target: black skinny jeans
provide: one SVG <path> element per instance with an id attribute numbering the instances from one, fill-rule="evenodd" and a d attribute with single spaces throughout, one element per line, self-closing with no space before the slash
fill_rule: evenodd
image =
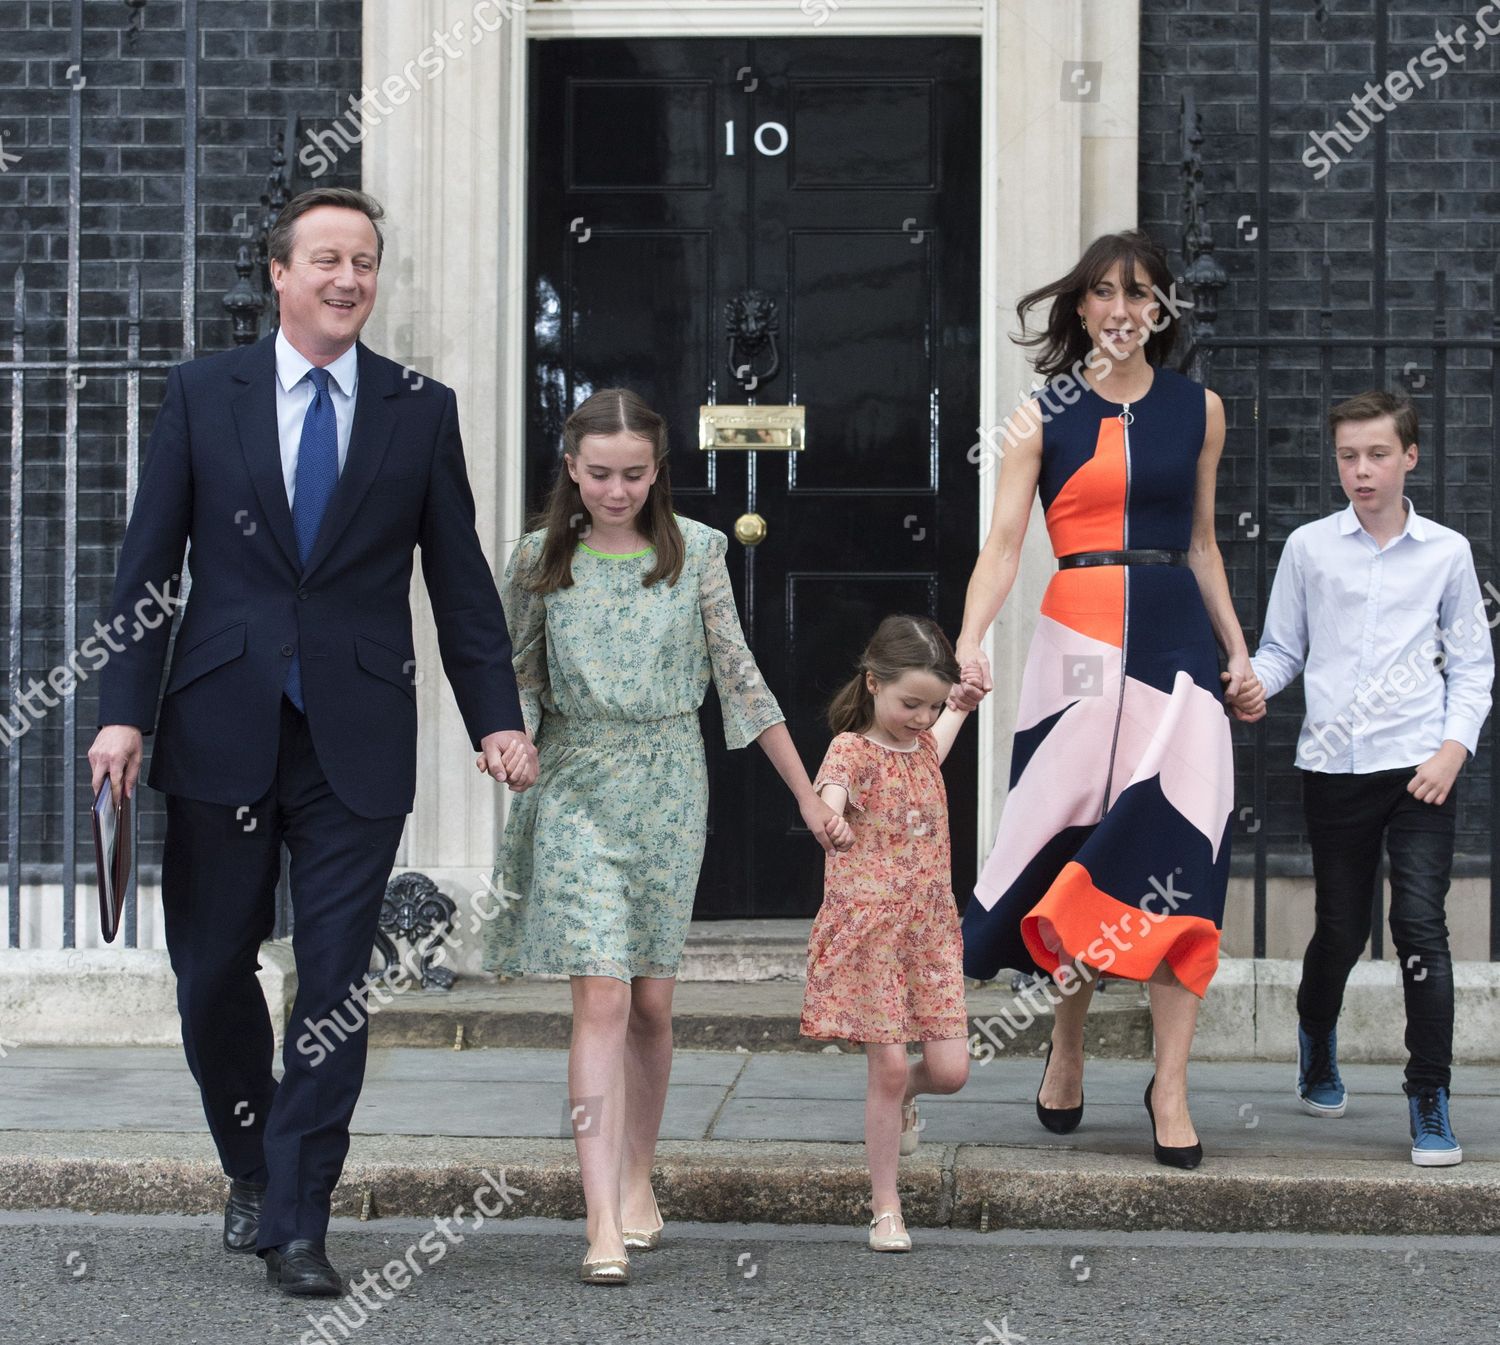
<path id="1" fill-rule="evenodd" d="M 1454 849 L 1457 783 L 1440 806 L 1418 801 L 1405 790 L 1415 771 L 1412 767 L 1366 774 L 1303 773 L 1304 808 L 1314 863 L 1316 928 L 1305 954 L 1297 1005 L 1303 1027 L 1316 1034 L 1336 1026 L 1347 978 L 1363 952 L 1371 933 L 1372 895 L 1383 839 L 1390 859 L 1390 929 L 1401 969 L 1406 1013 L 1406 1093 L 1450 1085 L 1454 1012 L 1453 974 L 1445 912 Z"/>

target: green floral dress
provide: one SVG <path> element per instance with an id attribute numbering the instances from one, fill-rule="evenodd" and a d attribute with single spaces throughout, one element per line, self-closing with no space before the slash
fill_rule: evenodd
<path id="1" fill-rule="evenodd" d="M 543 531 L 523 536 L 506 567 L 501 595 L 514 647 L 513 658 L 526 724 L 539 748 L 540 778 L 513 800 L 493 881 L 512 896 L 486 925 L 485 966 L 506 973 L 674 977 L 694 903 L 707 829 L 707 775 L 698 713 L 711 676 L 720 694 L 727 747 L 742 748 L 785 717 L 761 677 L 743 636 L 726 567 L 727 537 L 706 525 L 678 516 L 685 543 L 684 567 L 675 587 L 663 580 L 643 588 L 653 549 L 610 556 L 580 543 L 572 562 L 574 585 L 540 597 L 519 582 L 541 557 Z"/>

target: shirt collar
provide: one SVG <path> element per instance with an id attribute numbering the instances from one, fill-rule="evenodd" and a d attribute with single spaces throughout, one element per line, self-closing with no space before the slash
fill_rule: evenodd
<path id="1" fill-rule="evenodd" d="M 286 337 L 283 329 L 278 328 L 275 340 L 276 363 L 278 379 L 284 391 L 290 392 L 306 375 L 313 366 L 311 361 L 293 346 Z M 346 397 L 354 398 L 357 389 L 358 372 L 357 341 L 326 367 L 332 381 Z"/>
<path id="2" fill-rule="evenodd" d="M 1402 496 L 1406 511 L 1405 524 L 1399 537 L 1409 536 L 1420 543 L 1428 539 L 1424 520 L 1419 516 L 1409 497 Z M 1363 530 L 1352 500 L 1339 516 L 1339 528 L 1341 535 L 1349 535 Z"/>

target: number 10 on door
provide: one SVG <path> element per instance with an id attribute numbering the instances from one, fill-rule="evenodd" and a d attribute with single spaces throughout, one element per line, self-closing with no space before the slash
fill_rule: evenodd
<path id="1" fill-rule="evenodd" d="M 784 124 L 776 121 L 767 121 L 759 124 L 754 131 L 753 142 L 756 149 L 765 157 L 777 157 L 787 149 L 789 142 L 789 134 Z M 736 122 L 731 118 L 725 122 L 725 152 L 728 157 L 736 156 Z"/>

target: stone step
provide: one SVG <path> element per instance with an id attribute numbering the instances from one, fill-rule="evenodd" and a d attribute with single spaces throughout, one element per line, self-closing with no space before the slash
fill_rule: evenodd
<path id="1" fill-rule="evenodd" d="M 805 973 L 812 920 L 770 920 L 693 921 L 690 925 L 678 973 L 679 982 L 703 981 L 722 982 L 803 980 Z"/>
<path id="2" fill-rule="evenodd" d="M 571 992 L 566 979 L 521 978 L 503 982 L 462 978 L 450 992 L 408 990 L 382 1005 L 371 1000 L 371 1046 L 419 1046 L 438 1048 L 567 1048 L 571 1032 Z M 716 1049 L 730 1051 L 820 1051 L 841 1049 L 840 1045 L 800 1036 L 803 983 L 795 980 L 734 982 L 682 981 L 674 991 L 674 1042 L 679 1049 Z M 972 1053 L 979 1060 L 1033 1055 L 1044 1048 L 1051 1031 L 1051 1013 L 1032 1014 L 1008 988 L 992 983 L 966 991 Z M 1149 1011 L 1138 987 L 1117 982 L 1097 996 L 1085 1024 L 1086 1049 L 1092 1057 L 1145 1059 L 1152 1052 Z"/>
<path id="3" fill-rule="evenodd" d="M 1048 1228 L 1461 1236 L 1500 1233 L 1500 1163 L 1468 1161 L 1458 1169 L 1421 1170 L 1407 1163 L 1342 1160 L 1297 1155 L 1228 1159 L 1217 1155 L 1194 1173 L 1158 1167 L 1138 1145 L 1128 1154 L 1091 1154 L 1055 1149 L 926 1144 L 900 1164 L 903 1207 L 909 1226 L 979 1230 Z M 583 1218 L 576 1152 L 573 1140 L 457 1137 L 356 1136 L 332 1203 L 335 1217 L 438 1217 L 462 1206 L 472 1214 L 477 1190 L 502 1217 Z M 670 1238 L 682 1236 L 680 1222 L 847 1224 L 858 1239 L 868 1216 L 869 1182 L 862 1146 L 848 1142 L 660 1142 L 654 1180 Z M 0 1159 L 0 1182 L 8 1209 L 63 1209 L 96 1213 L 219 1215 L 226 1181 L 206 1135 L 104 1132 L 57 1135 L 10 1132 Z"/>

